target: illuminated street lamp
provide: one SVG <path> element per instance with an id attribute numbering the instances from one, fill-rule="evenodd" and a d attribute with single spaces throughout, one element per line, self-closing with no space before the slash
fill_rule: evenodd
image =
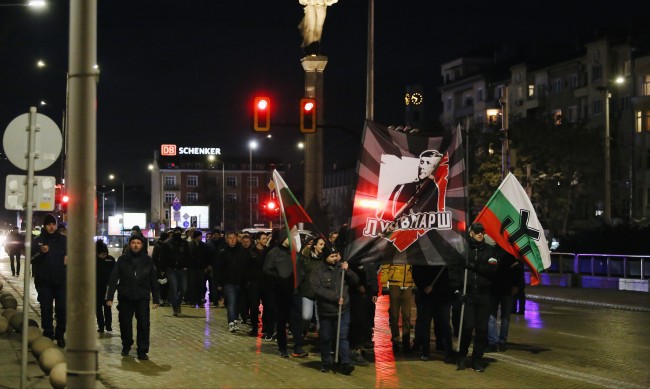
<path id="1" fill-rule="evenodd" d="M 32 0 L 22 3 L 4 4 L 0 4 L 0 7 L 27 7 L 35 9 L 41 9 L 46 7 L 47 6 L 47 2 L 43 0 Z"/>
<path id="2" fill-rule="evenodd" d="M 125 204 L 125 187 L 124 182 L 125 181 L 121 180 L 122 186 L 122 223 L 124 222 Z M 109 174 L 109 178 L 111 181 L 115 179 L 117 177 L 113 174 Z M 124 225 L 122 225 L 122 229 L 124 229 Z"/>

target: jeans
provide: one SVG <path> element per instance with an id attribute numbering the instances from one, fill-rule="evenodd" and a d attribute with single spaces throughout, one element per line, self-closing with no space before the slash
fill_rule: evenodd
<path id="1" fill-rule="evenodd" d="M 490 295 L 490 314 L 488 324 L 488 344 L 507 343 L 509 328 L 509 320 L 511 312 L 513 296 L 509 294 L 503 295 Z M 500 330 L 497 332 L 497 320 L 496 318 L 500 306 L 500 319 L 501 323 Z"/>
<path id="2" fill-rule="evenodd" d="M 237 319 L 239 310 L 238 309 L 238 305 L 240 285 L 230 284 L 224 284 L 224 296 L 226 304 L 227 314 L 227 319 L 228 323 L 232 323 Z"/>
<path id="3" fill-rule="evenodd" d="M 326 317 L 320 317 L 320 329 L 319 334 L 321 346 L 321 359 L 323 364 L 330 365 L 333 363 L 332 356 L 333 347 L 332 342 L 336 335 L 338 320 L 338 316 L 328 316 Z M 338 350 L 340 358 L 339 362 L 343 364 L 350 364 L 350 347 L 348 338 L 350 321 L 350 310 L 342 311 L 341 317 L 339 339 L 339 350 Z"/>
<path id="4" fill-rule="evenodd" d="M 168 269 L 167 274 L 168 283 L 169 287 L 168 290 L 170 302 L 173 308 L 176 309 L 180 308 L 181 302 L 182 302 L 187 290 L 187 270 L 176 270 Z"/>
<path id="5" fill-rule="evenodd" d="M 302 320 L 305 332 L 307 331 L 310 323 L 315 316 L 317 325 L 316 328 L 319 329 L 319 320 L 318 315 L 316 311 L 316 301 L 306 297 L 302 297 Z"/>

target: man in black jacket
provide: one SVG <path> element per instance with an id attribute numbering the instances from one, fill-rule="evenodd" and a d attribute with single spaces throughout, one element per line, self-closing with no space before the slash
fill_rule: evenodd
<path id="1" fill-rule="evenodd" d="M 223 289 L 227 312 L 227 319 L 230 332 L 235 332 L 239 330 L 236 320 L 238 319 L 239 296 L 246 264 L 246 253 L 242 247 L 237 241 L 237 234 L 231 231 L 226 234 L 226 245 L 218 252 L 216 260 L 216 272 L 218 289 Z"/>
<path id="2" fill-rule="evenodd" d="M 464 314 L 460 338 L 459 358 L 457 364 L 457 370 L 464 370 L 466 366 L 466 359 L 474 330 L 475 332 L 472 359 L 472 369 L 483 373 L 485 367 L 483 356 L 487 346 L 488 322 L 490 310 L 490 289 L 497 270 L 498 264 L 494 248 L 485 242 L 485 230 L 482 224 L 474 223 L 470 228 L 468 257 L 465 265 L 454 265 L 450 270 L 450 284 L 464 305 Z M 464 289 L 465 282 L 465 293 L 462 293 Z"/>
<path id="3" fill-rule="evenodd" d="M 488 352 L 506 351 L 507 340 L 509 331 L 509 326 L 513 297 L 518 291 L 518 283 L 523 271 L 522 267 L 515 257 L 499 248 L 501 254 L 495 279 L 492 285 L 490 301 L 490 314 L 488 324 Z M 497 315 L 500 311 L 500 327 L 497 331 Z"/>
<path id="4" fill-rule="evenodd" d="M 160 301 L 157 272 L 152 259 L 144 252 L 145 238 L 137 234 L 131 236 L 129 242 L 129 251 L 125 254 L 120 256 L 110 276 L 105 299 L 108 306 L 112 306 L 114 295 L 117 288 L 118 293 L 119 305 L 118 309 L 122 344 L 121 356 L 127 356 L 133 343 L 133 316 L 135 315 L 137 322 L 137 354 L 139 360 L 148 360 L 150 329 L 150 313 L 149 304 L 151 295 L 153 295 L 153 309 L 157 308 Z"/>
<path id="5" fill-rule="evenodd" d="M 41 306 L 41 326 L 43 330 L 43 335 L 56 340 L 59 347 L 65 347 L 64 335 L 66 330 L 66 273 L 67 251 L 67 238 L 57 231 L 57 221 L 53 215 L 48 214 L 44 216 L 43 228 L 40 235 L 34 239 L 31 248 L 34 282 L 38 295 L 38 300 Z M 56 329 L 54 329 L 53 318 L 54 312 L 56 317 Z"/>
<path id="6" fill-rule="evenodd" d="M 112 330 L 112 313 L 111 307 L 105 304 L 105 297 L 109 279 L 116 262 L 115 258 L 108 253 L 108 247 L 100 238 L 96 243 L 96 315 L 99 333 L 104 333 L 104 330 L 111 332 Z"/>
<path id="7" fill-rule="evenodd" d="M 168 291 L 169 297 L 173 310 L 173 316 L 179 316 L 181 312 L 180 306 L 187 291 L 187 286 L 189 258 L 189 246 L 187 241 L 182 238 L 182 229 L 176 226 L 173 231 L 172 237 L 162 248 L 160 257 L 162 269 L 161 276 L 166 277 L 168 281 Z"/>
<path id="8" fill-rule="evenodd" d="M 310 278 L 312 288 L 317 301 L 317 307 L 320 323 L 319 335 L 321 346 L 321 357 L 322 365 L 321 372 L 326 373 L 330 371 L 332 364 L 332 341 L 335 337 L 338 322 L 339 308 L 341 312 L 339 334 L 339 354 L 341 358 L 341 373 L 348 375 L 355 369 L 351 363 L 349 339 L 350 311 L 350 301 L 349 286 L 356 286 L 359 281 L 357 274 L 348 268 L 348 262 L 340 262 L 341 256 L 337 251 L 327 256 L 325 261 L 313 269 Z"/>
<path id="9" fill-rule="evenodd" d="M 7 235 L 5 246 L 5 250 L 9 256 L 12 276 L 19 276 L 21 267 L 20 260 L 21 254 L 24 249 L 24 236 L 21 235 L 18 227 L 14 227 L 11 232 Z"/>

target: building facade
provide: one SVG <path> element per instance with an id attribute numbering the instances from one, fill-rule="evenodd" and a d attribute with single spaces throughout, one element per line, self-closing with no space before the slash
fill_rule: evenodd
<path id="1" fill-rule="evenodd" d="M 563 121 L 574 122 L 586 120 L 588 126 L 602 130 L 604 140 L 608 125 L 610 137 L 611 171 L 611 215 L 613 221 L 646 222 L 650 213 L 650 52 L 647 43 L 640 45 L 628 37 L 623 40 L 607 37 L 591 41 L 565 54 L 540 55 L 504 50 L 489 55 L 461 57 L 441 65 L 443 83 L 440 88 L 443 110 L 440 121 L 449 127 L 459 125 L 465 129 L 475 126 L 479 128 L 497 124 L 507 131 L 509 118 L 547 117 L 558 123 Z M 592 214 L 597 215 L 603 210 L 595 208 Z"/>
<path id="2" fill-rule="evenodd" d="M 279 221 L 279 215 L 266 212 L 263 206 L 274 196 L 268 186 L 272 176 L 272 168 L 265 161 L 254 161 L 250 165 L 249 160 L 237 159 L 221 162 L 217 156 L 181 156 L 167 157 L 155 152 L 153 165 L 151 171 L 151 210 L 150 218 L 158 230 L 178 226 L 185 228 L 194 225 L 202 229 L 217 228 L 228 230 L 240 230 L 244 228 L 258 226 L 268 226 Z M 205 215 L 206 211 L 209 220 L 201 220 L 201 215 Z M 184 207 L 192 207 L 193 212 L 184 211 Z M 181 206 L 174 206 L 176 199 Z M 201 212 L 195 211 L 201 207 Z"/>

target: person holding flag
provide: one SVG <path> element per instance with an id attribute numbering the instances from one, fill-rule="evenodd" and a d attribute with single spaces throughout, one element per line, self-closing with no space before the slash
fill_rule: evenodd
<path id="1" fill-rule="evenodd" d="M 485 242 L 485 227 L 480 223 L 475 223 L 470 227 L 469 240 L 469 247 L 467 259 L 464 265 L 457 264 L 450 266 L 450 285 L 463 304 L 461 316 L 461 323 L 459 353 L 457 364 L 457 371 L 466 369 L 468 349 L 474 332 L 474 341 L 471 367 L 476 371 L 482 372 L 486 369 L 483 358 L 488 342 L 488 323 L 490 312 L 490 293 L 492 281 L 496 274 L 498 266 L 498 261 L 494 247 Z"/>
<path id="2" fill-rule="evenodd" d="M 317 301 L 317 309 L 320 322 L 319 336 L 321 347 L 321 357 L 322 365 L 321 372 L 328 373 L 332 367 L 332 342 L 335 338 L 335 334 L 338 334 L 338 353 L 336 361 L 340 355 L 340 373 L 347 375 L 351 374 L 355 367 L 351 364 L 349 338 L 350 314 L 350 303 L 349 286 L 356 286 L 359 281 L 357 274 L 350 269 L 347 262 L 341 262 L 341 255 L 337 252 L 332 252 L 317 266 L 313 270 L 310 277 L 311 286 Z"/>

